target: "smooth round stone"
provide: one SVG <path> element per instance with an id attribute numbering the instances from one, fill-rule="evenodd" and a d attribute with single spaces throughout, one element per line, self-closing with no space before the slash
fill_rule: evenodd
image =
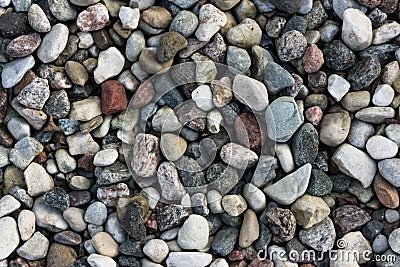
<path id="1" fill-rule="evenodd" d="M 391 233 L 388 239 L 389 246 L 390 246 L 393 251 L 399 254 L 400 254 L 400 241 L 399 243 L 400 237 L 400 228 L 397 228 Z"/>
<path id="2" fill-rule="evenodd" d="M 279 40 L 278 38 L 277 45 L 277 52 L 280 59 L 281 60 L 285 62 L 302 57 L 304 54 L 306 50 L 307 46 L 307 41 L 303 34 L 300 32 L 296 30 L 292 30 L 283 34 Z"/>
<path id="3" fill-rule="evenodd" d="M 119 247 L 118 245 L 112 237 L 111 235 L 105 232 L 100 232 L 95 235 L 92 237 L 93 246 L 100 255 L 112 257 L 116 257 L 119 253 Z"/>
<path id="4" fill-rule="evenodd" d="M 76 19 L 77 15 L 77 13 L 74 7 L 66 0 L 49 0 L 48 3 L 49 8 L 51 12 L 58 20 L 63 21 L 67 21 Z"/>
<path id="5" fill-rule="evenodd" d="M 70 207 L 63 212 L 63 217 L 67 222 L 72 229 L 77 232 L 81 232 L 87 229 L 87 224 L 84 219 L 85 210 L 74 207 Z"/>
<path id="6" fill-rule="evenodd" d="M 30 126 L 27 122 L 26 120 L 21 117 L 13 117 L 8 121 L 7 126 L 7 128 L 12 136 L 15 138 L 13 139 L 19 140 L 27 136 L 29 136 L 31 135 Z"/>
<path id="7" fill-rule="evenodd" d="M 84 86 L 88 80 L 89 79 L 88 74 L 84 66 L 78 62 L 74 61 L 69 61 L 65 64 L 65 68 L 66 72 L 73 83 L 82 86 Z"/>
<path id="8" fill-rule="evenodd" d="M 306 123 L 294 134 L 292 141 L 292 145 L 293 157 L 295 162 L 297 166 L 301 166 L 307 163 L 312 163 L 318 154 L 319 140 L 318 132 L 311 123 Z"/>
<path id="9" fill-rule="evenodd" d="M 396 143 L 389 139 L 385 137 L 379 135 L 375 135 L 377 136 L 370 137 L 366 143 L 366 147 L 367 151 L 371 157 L 377 160 L 380 160 L 394 157 L 397 153 L 398 151 L 398 147 Z"/>
<path id="10" fill-rule="evenodd" d="M 37 196 L 49 191 L 54 187 L 54 182 L 52 178 L 46 171 L 42 166 L 36 163 L 32 163 L 25 169 L 24 174 L 25 181 L 27 188 L 27 192 L 32 196 Z"/>
<path id="11" fill-rule="evenodd" d="M 28 21 L 30 25 L 35 31 L 40 32 L 49 32 L 51 29 L 51 25 L 45 13 L 41 8 L 40 6 L 36 4 L 32 4 L 29 8 L 28 13 Z"/>
<path id="12" fill-rule="evenodd" d="M 76 169 L 77 164 L 75 159 L 71 156 L 69 154 L 66 149 L 60 149 L 56 151 L 55 156 L 58 168 L 61 172 L 66 173 L 70 172 Z"/>
<path id="13" fill-rule="evenodd" d="M 20 208 L 21 204 L 19 201 L 12 196 L 10 195 L 6 195 L 0 199 L 0 217 L 2 217 L 11 213 Z"/>
<path id="14" fill-rule="evenodd" d="M 204 249 L 207 245 L 209 236 L 209 228 L 207 220 L 203 217 L 199 215 L 193 214 L 188 217 L 180 229 L 178 233 L 178 237 L 177 241 L 180 247 L 184 249 Z"/>
<path id="15" fill-rule="evenodd" d="M 7 258 L 17 247 L 18 246 L 20 241 L 16 221 L 11 217 L 2 217 L 4 218 L 0 218 L 0 227 L 2 230 L 0 233 L 0 258 L 3 259 Z"/>
<path id="16" fill-rule="evenodd" d="M 59 23 L 52 27 L 51 31 L 44 36 L 40 45 L 37 51 L 37 55 L 41 62 L 46 63 L 52 62 L 52 61 L 56 60 L 63 51 L 67 44 L 68 40 L 69 32 L 68 27 L 63 24 Z"/>
<path id="17" fill-rule="evenodd" d="M 382 44 L 387 42 L 396 37 L 400 34 L 400 24 L 399 24 L 395 21 L 391 22 L 389 22 L 384 24 L 377 29 L 373 32 L 373 44 L 376 45 Z"/>
<path id="18" fill-rule="evenodd" d="M 262 34 L 262 30 L 255 20 L 248 18 L 246 18 L 241 21 L 241 23 L 229 29 L 226 35 L 228 42 L 232 45 L 237 46 L 243 48 L 250 48 L 256 45 L 260 45 Z"/>
<path id="19" fill-rule="evenodd" d="M 211 246 L 214 251 L 218 254 L 224 257 L 230 254 L 234 248 L 236 242 L 239 235 L 239 231 L 237 228 L 231 227 L 227 227 L 229 228 L 224 228 L 218 231 L 213 241 Z"/>
<path id="20" fill-rule="evenodd" d="M 389 124 L 385 129 L 385 133 L 387 137 L 393 141 L 400 147 L 400 125 L 398 124 Z"/>
<path id="21" fill-rule="evenodd" d="M 292 172 L 295 168 L 295 164 L 291 150 L 288 144 L 282 143 L 280 143 L 276 145 L 276 154 L 280 164 L 284 172 L 288 173 Z"/>
<path id="22" fill-rule="evenodd" d="M 93 159 L 93 164 L 96 166 L 104 167 L 112 164 L 116 161 L 118 157 L 118 153 L 117 150 L 113 149 L 104 149 L 106 150 L 102 150 L 96 153 Z"/>
<path id="23" fill-rule="evenodd" d="M 77 255 L 76 251 L 72 247 L 56 243 L 52 243 L 50 247 L 48 252 L 46 266 L 49 267 L 56 267 L 66 265 L 68 266 L 76 261 Z"/>
<path id="24" fill-rule="evenodd" d="M 207 266 L 211 263 L 212 259 L 212 255 L 207 253 L 201 252 L 171 252 L 168 257 L 166 261 L 166 265 L 169 266 L 191 266 L 189 265 L 198 266 Z"/>
<path id="25" fill-rule="evenodd" d="M 89 189 L 91 185 L 90 180 L 85 177 L 81 176 L 73 176 L 70 181 L 69 185 L 71 189 L 78 190 L 85 190 Z"/>
<path id="26" fill-rule="evenodd" d="M 18 218 L 18 228 L 21 238 L 22 242 L 27 240 L 33 235 L 35 231 L 36 217 L 34 213 L 32 211 L 28 210 L 23 210 L 19 213 Z"/>
<path id="27" fill-rule="evenodd" d="M 197 16 L 193 13 L 187 10 L 182 10 L 176 15 L 172 21 L 170 26 L 169 31 L 174 31 L 179 33 L 186 38 L 193 34 L 195 31 L 199 23 Z"/>
<path id="28" fill-rule="evenodd" d="M 6 52 L 10 57 L 25 57 L 31 54 L 39 47 L 41 40 L 40 36 L 36 33 L 32 34 L 26 35 L 22 35 L 14 39 L 7 45 Z"/>
<path id="29" fill-rule="evenodd" d="M 213 110 L 214 106 L 212 98 L 212 92 L 209 85 L 202 85 L 198 87 L 191 93 L 191 96 L 197 107 L 204 111 L 208 111 Z"/>
<path id="30" fill-rule="evenodd" d="M 393 89 L 390 85 L 386 84 L 384 84 L 377 86 L 377 87 L 372 98 L 372 103 L 377 106 L 388 106 L 392 103 L 395 93 Z"/>
<path id="31" fill-rule="evenodd" d="M 280 65 L 273 62 L 268 62 L 265 67 L 264 76 L 264 82 L 266 85 L 269 93 L 274 94 L 276 94 L 280 92 L 284 88 L 293 86 L 295 83 L 295 81 L 291 74 L 283 68 Z"/>
<path id="32" fill-rule="evenodd" d="M 118 214 L 114 212 L 108 216 L 108 218 L 105 224 L 105 230 L 113 237 L 116 242 L 120 243 L 124 242 L 127 238 L 128 235 L 127 234 L 125 230 L 123 229 L 121 224 L 118 219 L 117 215 Z"/>
<path id="33" fill-rule="evenodd" d="M 382 253 L 386 251 L 389 247 L 388 241 L 386 236 L 382 235 L 383 234 L 378 234 L 373 242 L 372 247 L 374 252 L 378 253 Z"/>
<path id="34" fill-rule="evenodd" d="M 370 93 L 367 91 L 359 91 L 357 92 L 350 92 L 348 93 L 342 98 L 341 103 L 343 107 L 347 110 L 352 112 L 357 111 L 368 106 L 370 102 Z"/>
<path id="35" fill-rule="evenodd" d="M 398 158 L 393 158 L 391 159 L 386 159 L 379 162 L 378 165 L 379 171 L 384 178 L 389 182 L 396 187 L 400 187 L 400 159 Z"/>
<path id="36" fill-rule="evenodd" d="M 370 124 L 362 121 L 357 120 L 353 120 L 352 124 L 351 124 L 349 133 L 347 138 L 348 138 L 349 143 L 358 148 L 365 148 L 365 145 L 369 138 L 374 135 L 375 131 L 374 127 Z"/>
<path id="37" fill-rule="evenodd" d="M 110 257 L 104 256 L 97 254 L 93 253 L 95 254 L 91 254 L 87 259 L 87 261 L 91 267 L 116 267 L 117 265 L 115 261 Z"/>
<path id="38" fill-rule="evenodd" d="M 211 4 L 205 4 L 200 8 L 199 15 L 199 19 L 200 23 L 195 33 L 196 38 L 200 41 L 208 41 L 226 24 L 227 20 L 225 13 L 224 13 L 213 5 Z"/>
<path id="39" fill-rule="evenodd" d="M 207 192 L 207 202 L 211 213 L 216 214 L 223 213 L 224 211 L 221 204 L 222 196 L 217 190 L 212 190 Z"/>
<path id="40" fill-rule="evenodd" d="M 268 94 L 266 86 L 261 82 L 241 74 L 237 74 L 234 79 L 233 83 L 232 88 L 234 95 L 239 101 L 248 106 L 252 109 L 256 111 L 262 111 L 267 107 L 269 102 L 268 98 Z"/>
<path id="41" fill-rule="evenodd" d="M 400 215 L 398 211 L 392 209 L 388 209 L 387 211 L 386 209 L 385 215 L 386 221 L 389 223 L 393 223 L 399 220 L 400 219 Z"/>
<path id="42" fill-rule="evenodd" d="M 85 213 L 84 220 L 89 223 L 97 225 L 103 225 L 107 218 L 107 210 L 106 206 L 102 203 L 98 201 L 93 203 L 87 208 L 87 209 Z"/>
<path id="43" fill-rule="evenodd" d="M 21 81 L 27 71 L 31 69 L 35 64 L 35 60 L 32 55 L 29 55 L 29 56 L 22 58 L 14 60 L 4 65 L 2 71 L 1 75 L 2 81 L 2 86 L 5 88 L 10 88 L 16 85 L 17 83 Z"/>
<path id="44" fill-rule="evenodd" d="M 266 206 L 266 198 L 264 193 L 258 188 L 254 185 L 250 183 L 245 185 L 243 191 L 243 195 L 247 201 L 247 202 L 251 209 L 252 209 L 256 212 L 260 212 L 264 210 Z"/>
<path id="45" fill-rule="evenodd" d="M 348 135 L 350 128 L 351 123 L 351 119 L 349 113 L 344 111 L 345 112 L 339 112 L 327 114 L 322 118 L 320 125 L 320 130 L 319 134 L 321 142 L 331 147 L 335 147 L 340 144 L 344 142 Z"/>
<path id="46" fill-rule="evenodd" d="M 163 154 L 168 160 L 174 161 L 179 159 L 185 152 L 187 147 L 187 143 L 186 142 L 183 138 L 173 134 L 167 133 L 166 133 L 161 136 L 160 147 Z"/>
<path id="47" fill-rule="evenodd" d="M 151 239 L 153 240 L 149 240 L 143 248 L 143 253 L 147 256 L 153 261 L 157 263 L 160 263 L 168 256 L 169 250 L 168 246 L 166 242 L 160 239 Z"/>
<path id="48" fill-rule="evenodd" d="M 253 210 L 249 209 L 244 213 L 244 217 L 243 221 L 239 235 L 239 241 L 238 243 L 240 247 L 245 248 L 249 247 L 254 241 L 258 239 L 259 235 L 259 226 L 258 219 L 256 214 Z"/>
<path id="49" fill-rule="evenodd" d="M 301 126 L 304 121 L 303 115 L 294 99 L 290 97 L 283 96 L 278 98 L 271 103 L 266 111 L 266 118 L 268 133 L 269 138 L 278 142 L 284 142 L 288 141 L 297 130 Z"/>
<path id="50" fill-rule="evenodd" d="M 229 46 L 227 49 L 227 58 L 226 58 L 228 66 L 229 66 L 243 73 L 248 71 L 251 65 L 251 59 L 249 55 L 245 49 L 234 46 Z"/>
<path id="51" fill-rule="evenodd" d="M 358 119 L 369 123 L 376 124 L 384 123 L 387 119 L 394 118 L 395 114 L 395 110 L 391 107 L 368 107 L 358 111 L 354 116 Z"/>

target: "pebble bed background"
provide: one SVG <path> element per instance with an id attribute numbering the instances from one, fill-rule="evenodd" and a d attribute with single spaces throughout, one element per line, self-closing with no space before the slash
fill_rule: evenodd
<path id="1" fill-rule="evenodd" d="M 157 267 L 161 266 L 180 267 L 247 267 L 311 267 L 400 266 L 400 224 L 399 217 L 400 159 L 399 155 L 400 137 L 400 47 L 399 0 L 129 0 L 0 0 L 0 168 L 0 266 L 99 267 L 127 266 Z M 331 259 L 327 251 L 368 253 L 369 258 Z M 317 259 L 301 252 L 311 252 L 324 257 Z"/>

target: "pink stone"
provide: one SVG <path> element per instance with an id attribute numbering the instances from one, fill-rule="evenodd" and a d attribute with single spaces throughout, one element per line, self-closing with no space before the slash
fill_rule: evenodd
<path id="1" fill-rule="evenodd" d="M 322 51 L 315 44 L 311 44 L 307 49 L 303 57 L 303 65 L 305 72 L 309 73 L 313 73 L 318 71 L 322 66 L 324 64 L 324 60 Z"/>
<path id="2" fill-rule="evenodd" d="M 110 24 L 109 16 L 107 8 L 103 4 L 99 3 L 94 5 L 90 6 L 85 10 L 80 13 L 77 18 L 77 25 L 80 30 L 84 32 L 94 31 L 99 30 Z"/>
<path id="3" fill-rule="evenodd" d="M 314 106 L 309 108 L 305 111 L 305 114 L 306 120 L 313 124 L 315 126 L 317 126 L 320 122 L 322 118 L 323 114 L 323 113 L 322 109 L 318 106 Z"/>

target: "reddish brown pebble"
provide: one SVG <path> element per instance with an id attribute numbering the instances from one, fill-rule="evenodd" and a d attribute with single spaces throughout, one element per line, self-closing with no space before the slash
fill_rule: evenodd
<path id="1" fill-rule="evenodd" d="M 104 5 L 100 3 L 90 6 L 85 10 L 80 13 L 77 18 L 77 25 L 80 30 L 85 32 L 92 31 L 100 30 L 106 26 L 110 23 L 108 11 L 105 5 Z"/>
<path id="2" fill-rule="evenodd" d="M 246 267 L 274 267 L 274 263 L 271 260 L 267 259 L 263 260 L 257 259 L 255 259 L 250 262 L 250 264 Z"/>
<path id="3" fill-rule="evenodd" d="M 379 4 L 380 6 L 381 0 L 358 0 L 358 2 L 362 5 L 371 9 L 372 9 L 378 6 Z"/>
<path id="4" fill-rule="evenodd" d="M 321 68 L 324 63 L 324 60 L 322 51 L 315 44 L 311 44 L 307 49 L 303 57 L 303 65 L 305 72 L 309 73 L 313 73 L 317 71 Z"/>
<path id="5" fill-rule="evenodd" d="M 261 132 L 256 118 L 253 114 L 249 113 L 243 113 L 236 118 L 235 125 L 236 138 L 237 138 L 239 143 L 250 149 L 255 149 L 261 147 Z"/>
<path id="6" fill-rule="evenodd" d="M 113 114 L 118 112 L 125 111 L 128 103 L 124 86 L 116 80 L 110 80 L 103 83 L 101 92 L 102 106 L 102 112 L 107 115 Z"/>
<path id="7" fill-rule="evenodd" d="M 244 259 L 246 255 L 246 251 L 244 250 L 233 250 L 228 256 L 229 261 L 239 261 Z"/>
<path id="8" fill-rule="evenodd" d="M 338 235 L 341 236 L 351 231 L 360 229 L 362 225 L 366 224 L 371 218 L 369 214 L 364 210 L 354 205 L 343 205 L 332 212 L 333 219 L 338 231 L 337 232 Z"/>
<path id="9" fill-rule="evenodd" d="M 323 114 L 323 113 L 322 109 L 318 106 L 314 106 L 309 108 L 305 111 L 305 117 L 307 121 L 308 121 L 315 126 L 317 126 L 320 122 L 322 118 Z"/>
<path id="10" fill-rule="evenodd" d="M 139 87 L 135 93 L 134 97 L 133 95 L 132 106 L 134 108 L 139 108 L 144 106 L 150 102 L 154 96 L 155 93 L 153 84 L 149 81 L 146 81 Z"/>
<path id="11" fill-rule="evenodd" d="M 83 155 L 78 161 L 78 168 L 82 168 L 87 171 L 91 172 L 94 171 L 95 168 L 93 164 L 93 159 L 94 155 L 92 154 L 85 154 L 87 155 Z"/>
<path id="12" fill-rule="evenodd" d="M 379 174 L 378 173 L 375 177 L 373 185 L 375 191 L 380 202 L 385 206 L 389 208 L 394 209 L 398 207 L 399 205 L 399 195 L 395 187 L 388 182 Z"/>

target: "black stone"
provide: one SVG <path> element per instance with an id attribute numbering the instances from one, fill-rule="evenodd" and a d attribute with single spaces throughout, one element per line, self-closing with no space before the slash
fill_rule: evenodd
<path id="1" fill-rule="evenodd" d="M 138 240 L 143 240 L 146 236 L 146 230 L 143 219 L 142 214 L 142 210 L 139 204 L 135 202 L 132 202 L 126 209 L 126 211 L 121 221 L 121 225 L 124 230 L 135 240 L 140 241 Z"/>
<path id="2" fill-rule="evenodd" d="M 130 239 L 123 242 L 122 242 L 119 248 L 119 252 L 125 255 L 139 257 L 143 257 L 145 256 L 143 252 L 143 250 L 144 242 L 143 242 Z"/>
<path id="3" fill-rule="evenodd" d="M 177 205 L 168 205 L 159 210 L 157 214 L 156 220 L 160 231 L 164 231 L 180 225 L 182 224 L 189 215 L 189 213 L 183 206 Z"/>
<path id="4" fill-rule="evenodd" d="M 326 66 L 336 71 L 340 71 L 348 69 L 353 66 L 356 62 L 356 56 L 353 51 L 348 48 L 341 40 L 335 40 L 330 43 L 326 44 L 323 49 L 323 52 Z"/>
<path id="5" fill-rule="evenodd" d="M 139 259 L 136 258 L 131 256 L 121 255 L 118 260 L 119 266 L 128 267 L 141 267 L 141 263 L 140 263 Z"/>
<path id="6" fill-rule="evenodd" d="M 375 238 L 383 229 L 384 225 L 380 222 L 375 220 L 372 220 L 365 225 L 362 230 L 363 235 L 369 240 L 371 240 Z"/>
<path id="7" fill-rule="evenodd" d="M 292 16 L 289 21 L 285 24 L 285 26 L 282 31 L 281 34 L 283 34 L 289 31 L 296 30 L 300 32 L 304 35 L 305 34 L 307 30 L 307 26 L 308 22 L 307 21 L 304 17 L 295 15 L 296 16 Z"/>
<path id="8" fill-rule="evenodd" d="M 315 169 L 313 169 L 311 175 L 311 176 L 307 190 L 307 191 L 310 195 L 317 196 L 324 196 L 328 194 L 332 191 L 333 185 L 331 180 L 328 175 L 323 172 L 323 171 Z"/>
<path id="9" fill-rule="evenodd" d="M 27 18 L 27 14 L 25 13 L 6 13 L 0 16 L 0 30 L 5 38 L 7 38 L 12 39 L 24 34 L 26 31 L 28 23 Z"/>
<path id="10" fill-rule="evenodd" d="M 70 204 L 70 201 L 69 196 L 66 191 L 62 188 L 58 187 L 56 187 L 50 191 L 46 192 L 43 196 L 44 203 L 49 206 L 64 210 L 69 208 Z"/>
<path id="11" fill-rule="evenodd" d="M 351 183 L 352 178 L 344 174 L 340 173 L 339 174 L 333 175 L 330 176 L 333 186 L 332 191 L 339 193 L 342 193 L 346 191 L 349 187 Z"/>
<path id="12" fill-rule="evenodd" d="M 379 77 L 381 71 L 381 67 L 378 57 L 368 57 L 362 59 L 350 70 L 348 74 L 347 79 L 351 84 L 353 90 L 360 90 L 372 84 L 375 79 Z"/>
<path id="13" fill-rule="evenodd" d="M 304 164 L 313 162 L 316 157 L 318 153 L 319 143 L 319 136 L 317 131 L 311 123 L 305 123 L 295 134 L 292 140 L 292 148 L 293 156 L 295 163 L 299 166 L 303 166 Z"/>

